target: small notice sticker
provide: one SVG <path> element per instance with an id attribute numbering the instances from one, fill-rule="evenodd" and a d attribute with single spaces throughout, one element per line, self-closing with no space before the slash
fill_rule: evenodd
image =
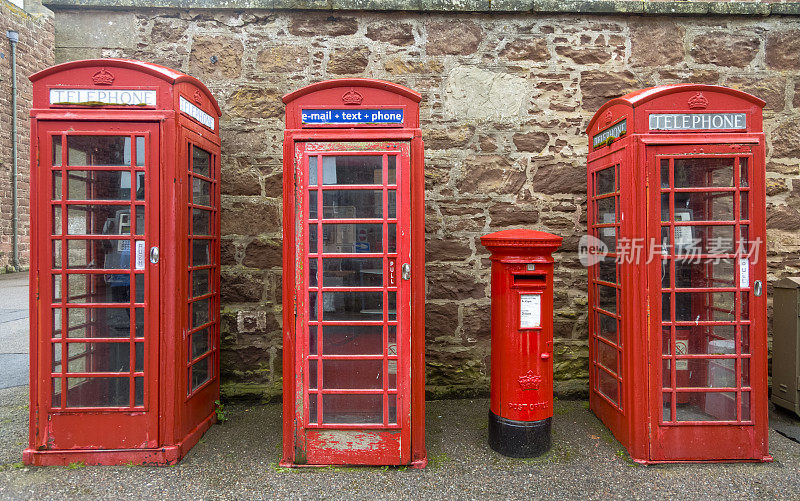
<path id="1" fill-rule="evenodd" d="M 745 258 L 741 258 L 739 261 L 739 288 L 749 288 L 749 261 Z"/>
<path id="2" fill-rule="evenodd" d="M 145 267 L 145 241 L 139 240 L 135 242 L 135 251 L 136 249 L 135 258 L 135 270 L 143 270 Z"/>
<path id="3" fill-rule="evenodd" d="M 520 329 L 541 327 L 541 294 L 520 294 Z"/>

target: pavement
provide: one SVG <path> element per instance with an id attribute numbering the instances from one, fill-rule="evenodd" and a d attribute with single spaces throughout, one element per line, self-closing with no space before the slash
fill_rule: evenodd
<path id="1" fill-rule="evenodd" d="M 0 389 L 14 387 L 28 384 L 29 375 L 28 370 L 29 347 L 28 326 L 28 272 L 4 274 L 0 275 Z"/>
<path id="2" fill-rule="evenodd" d="M 429 466 L 420 470 L 402 467 L 339 467 L 288 469 L 277 466 L 281 455 L 281 404 L 225 404 L 226 423 L 213 426 L 178 465 L 166 467 L 136 466 L 101 466 L 29 467 L 21 464 L 21 454 L 28 440 L 28 388 L 25 383 L 0 389 L 0 500 L 39 499 L 287 499 L 319 498 L 334 499 L 556 499 L 606 500 L 613 499 L 688 499 L 693 500 L 748 499 L 800 499 L 800 417 L 771 406 L 769 440 L 773 463 L 676 464 L 646 466 L 638 465 L 588 408 L 588 402 L 580 400 L 556 400 L 554 409 L 552 447 L 545 455 L 530 459 L 511 459 L 495 453 L 487 445 L 487 399 L 429 401 L 426 406 L 426 437 Z M 27 297 L 25 286 L 27 277 L 0 276 L 0 355 L 17 355 L 27 352 L 27 323 L 19 318 Z M 0 379 L 8 384 L 20 374 L 0 358 Z"/>

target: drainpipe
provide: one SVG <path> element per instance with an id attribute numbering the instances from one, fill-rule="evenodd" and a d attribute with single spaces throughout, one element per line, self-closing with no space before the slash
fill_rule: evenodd
<path id="1" fill-rule="evenodd" d="M 18 168 L 17 157 L 17 91 L 16 68 L 16 46 L 19 40 L 19 35 L 17 31 L 7 30 L 6 35 L 11 45 L 12 88 L 12 180 L 12 264 L 16 272 L 19 270 L 18 229 L 18 211 L 17 188 L 17 172 Z"/>

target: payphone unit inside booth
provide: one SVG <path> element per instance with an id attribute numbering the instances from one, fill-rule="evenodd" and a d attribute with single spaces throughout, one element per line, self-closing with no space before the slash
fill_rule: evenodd
<path id="1" fill-rule="evenodd" d="M 426 462 L 424 439 L 424 207 L 423 149 L 419 125 L 419 93 L 389 82 L 364 79 L 341 79 L 314 84 L 285 96 L 283 263 L 284 379 L 284 425 L 282 466 L 341 464 L 408 464 L 422 468 Z"/>
<path id="2" fill-rule="evenodd" d="M 737 90 L 715 86 L 684 84 L 644 89 L 605 103 L 589 123 L 588 188 L 589 233 L 606 252 L 590 259 L 589 276 L 590 406 L 638 462 L 648 463 L 682 461 L 770 461 L 767 444 L 767 364 L 765 208 L 765 142 L 762 127 L 762 100 Z"/>
<path id="3" fill-rule="evenodd" d="M 215 402 L 219 397 L 219 242 L 220 236 L 219 107 L 204 84 L 192 77 L 154 64 L 128 60 L 106 59 L 68 62 L 33 75 L 31 225 L 31 402 L 29 447 L 23 453 L 24 462 L 35 465 L 152 463 L 169 465 L 183 457 L 215 420 Z"/>

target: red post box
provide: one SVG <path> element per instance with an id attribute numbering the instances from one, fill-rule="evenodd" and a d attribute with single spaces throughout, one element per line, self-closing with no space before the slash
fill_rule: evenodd
<path id="1" fill-rule="evenodd" d="M 30 442 L 22 457 L 27 464 L 46 465 L 82 462 L 89 464 L 174 463 L 186 454 L 215 420 L 215 402 L 219 397 L 219 320 L 220 171 L 219 106 L 203 83 L 192 77 L 158 65 L 136 61 L 107 59 L 68 62 L 34 74 L 31 134 L 30 395 Z"/>
<path id="2" fill-rule="evenodd" d="M 561 244 L 563 238 L 545 232 L 522 229 L 513 229 L 495 232 L 481 237 L 481 242 L 491 253 L 491 381 L 489 423 L 489 445 L 496 451 L 511 457 L 532 457 L 546 452 L 550 446 L 550 433 L 553 410 L 553 253 Z"/>
<path id="3" fill-rule="evenodd" d="M 421 468 L 426 462 L 424 439 L 424 339 L 425 255 L 423 147 L 419 126 L 419 93 L 389 82 L 366 79 L 342 79 L 313 84 L 285 96 L 283 251 L 284 407 L 283 466 L 339 464 L 409 464 Z"/>
<path id="4" fill-rule="evenodd" d="M 767 366 L 765 179 L 765 139 L 762 129 L 762 100 L 737 90 L 717 86 L 682 84 L 642 89 L 605 103 L 588 124 L 588 244 L 585 248 L 589 274 L 590 407 L 639 463 L 688 461 L 768 461 Z"/>

